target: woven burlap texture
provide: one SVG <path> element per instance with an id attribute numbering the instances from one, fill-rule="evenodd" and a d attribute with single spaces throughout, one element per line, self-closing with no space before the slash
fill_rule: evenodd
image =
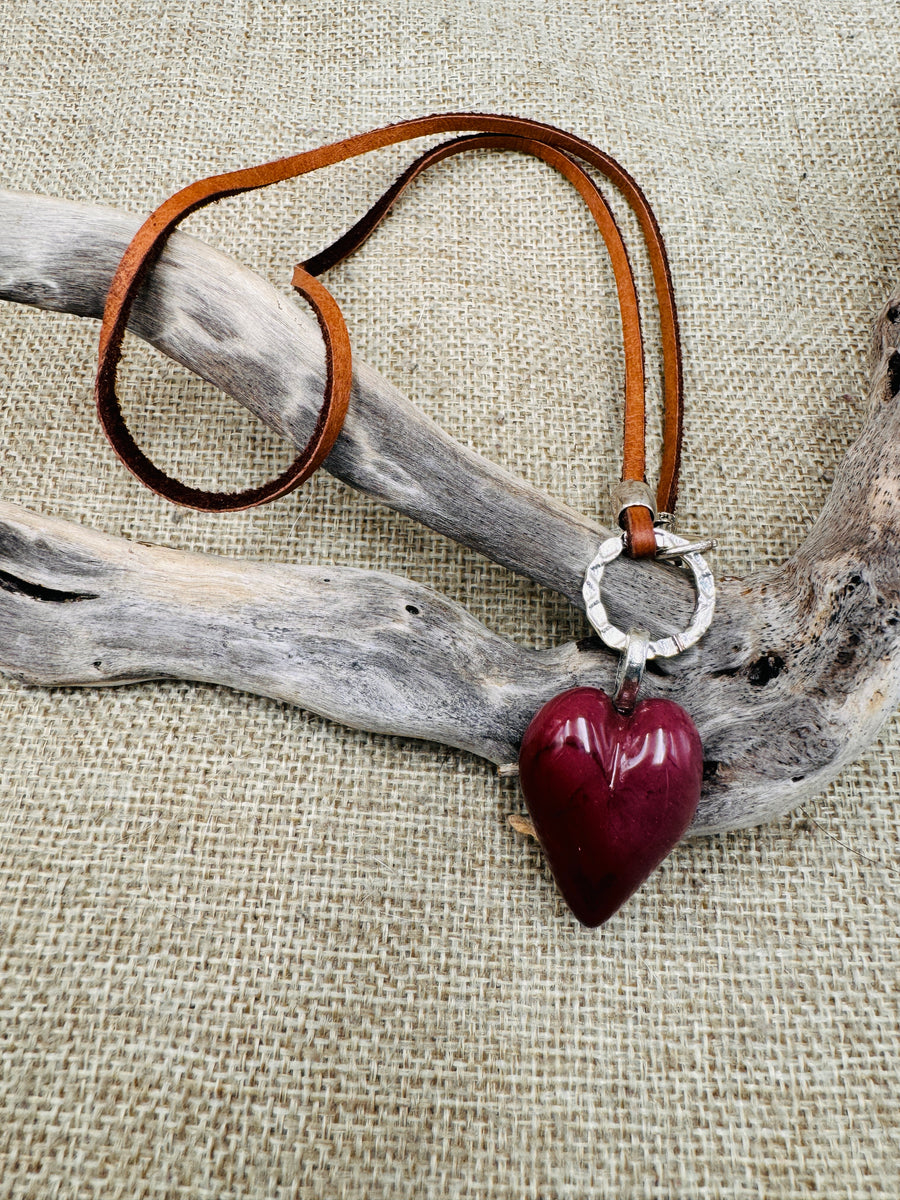
<path id="1" fill-rule="evenodd" d="M 0 701 L 0 1196 L 235 1199 L 239 1197 L 760 1198 L 897 1196 L 900 1114 L 897 885 L 900 742 L 896 726 L 826 794 L 771 827 L 683 844 L 613 922 L 591 933 L 573 923 L 534 847 L 507 826 L 522 799 L 487 763 L 446 748 L 358 733 L 268 700 L 171 680 L 105 691 L 25 688 L 3 681 Z M 688 403 L 681 527 L 722 537 L 716 569 L 736 575 L 782 559 L 803 539 L 862 420 L 870 324 L 900 274 L 900 223 L 896 204 L 898 13 L 892 0 L 663 0 L 346 3 L 37 0 L 0 6 L 0 147 L 4 186 L 145 212 L 183 184 L 410 116 L 451 109 L 513 112 L 573 129 L 619 158 L 648 192 L 668 241 L 684 335 Z M 461 440 L 601 520 L 617 462 L 621 362 L 612 279 L 583 209 L 549 168 L 514 156 L 479 154 L 436 167 L 367 246 L 328 279 L 348 318 L 354 349 Z M 217 518 L 177 510 L 146 493 L 115 463 L 90 410 L 95 323 L 2 305 L 2 498 L 128 537 L 251 558 L 369 566 L 418 579 L 461 601 L 492 627 L 541 647 L 584 633 L 584 619 L 556 598 L 319 474 L 306 490 L 259 512 Z M 414 153 L 409 146 L 208 210 L 187 226 L 289 292 L 290 267 L 347 227 Z M 197 482 L 258 480 L 290 455 L 249 417 L 160 357 L 130 346 L 124 378 L 130 418 L 159 458 Z"/>

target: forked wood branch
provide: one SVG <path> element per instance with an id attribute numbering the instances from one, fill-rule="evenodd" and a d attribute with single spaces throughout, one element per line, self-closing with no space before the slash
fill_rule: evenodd
<path id="1" fill-rule="evenodd" d="M 578 682 L 610 687 L 614 663 L 596 643 L 533 652 L 491 632 L 452 601 L 411 582 L 375 572 L 253 564 L 139 546 L 6 504 L 0 510 L 0 669 L 28 684 L 96 685 L 166 677 L 204 680 L 280 698 L 357 728 L 447 742 L 502 764 L 513 759 L 526 723 L 544 699 Z M 693 833 L 751 825 L 784 812 L 819 790 L 870 743 L 900 698 L 900 307 L 889 303 L 876 324 L 871 414 L 860 438 L 847 454 L 821 516 L 803 546 L 779 568 L 720 584 L 716 619 L 700 646 L 647 672 L 643 693 L 676 699 L 692 713 L 703 739 L 708 774 Z M 350 417 L 326 467 L 346 482 L 580 603 L 581 580 L 604 530 L 453 441 L 373 371 L 358 362 Z M 135 309 L 131 328 L 159 349 L 223 389 L 300 446 L 305 442 L 321 397 L 322 351 L 316 323 L 257 277 L 195 239 L 175 234 Z M 37 197 L 0 192 L 0 298 L 98 318 L 111 274 L 138 221 L 118 212 Z M 614 619 L 622 625 L 651 608 L 683 627 L 690 610 L 690 590 L 680 572 L 620 559 L 610 580 Z"/>

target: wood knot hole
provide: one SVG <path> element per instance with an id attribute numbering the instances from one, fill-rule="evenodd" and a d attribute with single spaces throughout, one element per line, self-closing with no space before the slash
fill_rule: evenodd
<path id="1" fill-rule="evenodd" d="M 755 661 L 748 669 L 748 680 L 751 685 L 757 687 L 763 686 L 778 676 L 785 666 L 784 660 L 780 655 L 769 652 Z"/>
<path id="2" fill-rule="evenodd" d="M 889 395 L 892 397 L 896 396 L 900 390 L 900 352 L 894 351 L 891 355 L 888 361 L 888 383 Z"/>

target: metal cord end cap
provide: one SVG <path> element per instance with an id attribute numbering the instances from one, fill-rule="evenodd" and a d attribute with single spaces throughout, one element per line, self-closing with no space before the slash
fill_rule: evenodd
<path id="1" fill-rule="evenodd" d="M 646 508 L 650 511 L 652 518 L 656 519 L 656 509 L 653 495 L 649 487 L 645 482 L 638 480 L 622 480 L 612 487 L 611 495 L 617 522 L 623 528 L 623 514 L 629 508 L 637 506 Z"/>

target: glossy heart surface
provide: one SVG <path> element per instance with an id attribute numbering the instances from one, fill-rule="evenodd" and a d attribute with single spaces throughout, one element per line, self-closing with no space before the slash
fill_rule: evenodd
<path id="1" fill-rule="evenodd" d="M 598 689 L 581 686 L 554 697 L 532 718 L 519 751 L 520 780 L 533 823 L 563 897 L 581 922 L 593 928 L 607 920 L 663 860 L 687 830 L 700 799 L 704 754 L 696 727 L 685 710 L 671 701 L 656 699 L 641 700 L 629 715 L 619 714 L 608 695 Z"/>

